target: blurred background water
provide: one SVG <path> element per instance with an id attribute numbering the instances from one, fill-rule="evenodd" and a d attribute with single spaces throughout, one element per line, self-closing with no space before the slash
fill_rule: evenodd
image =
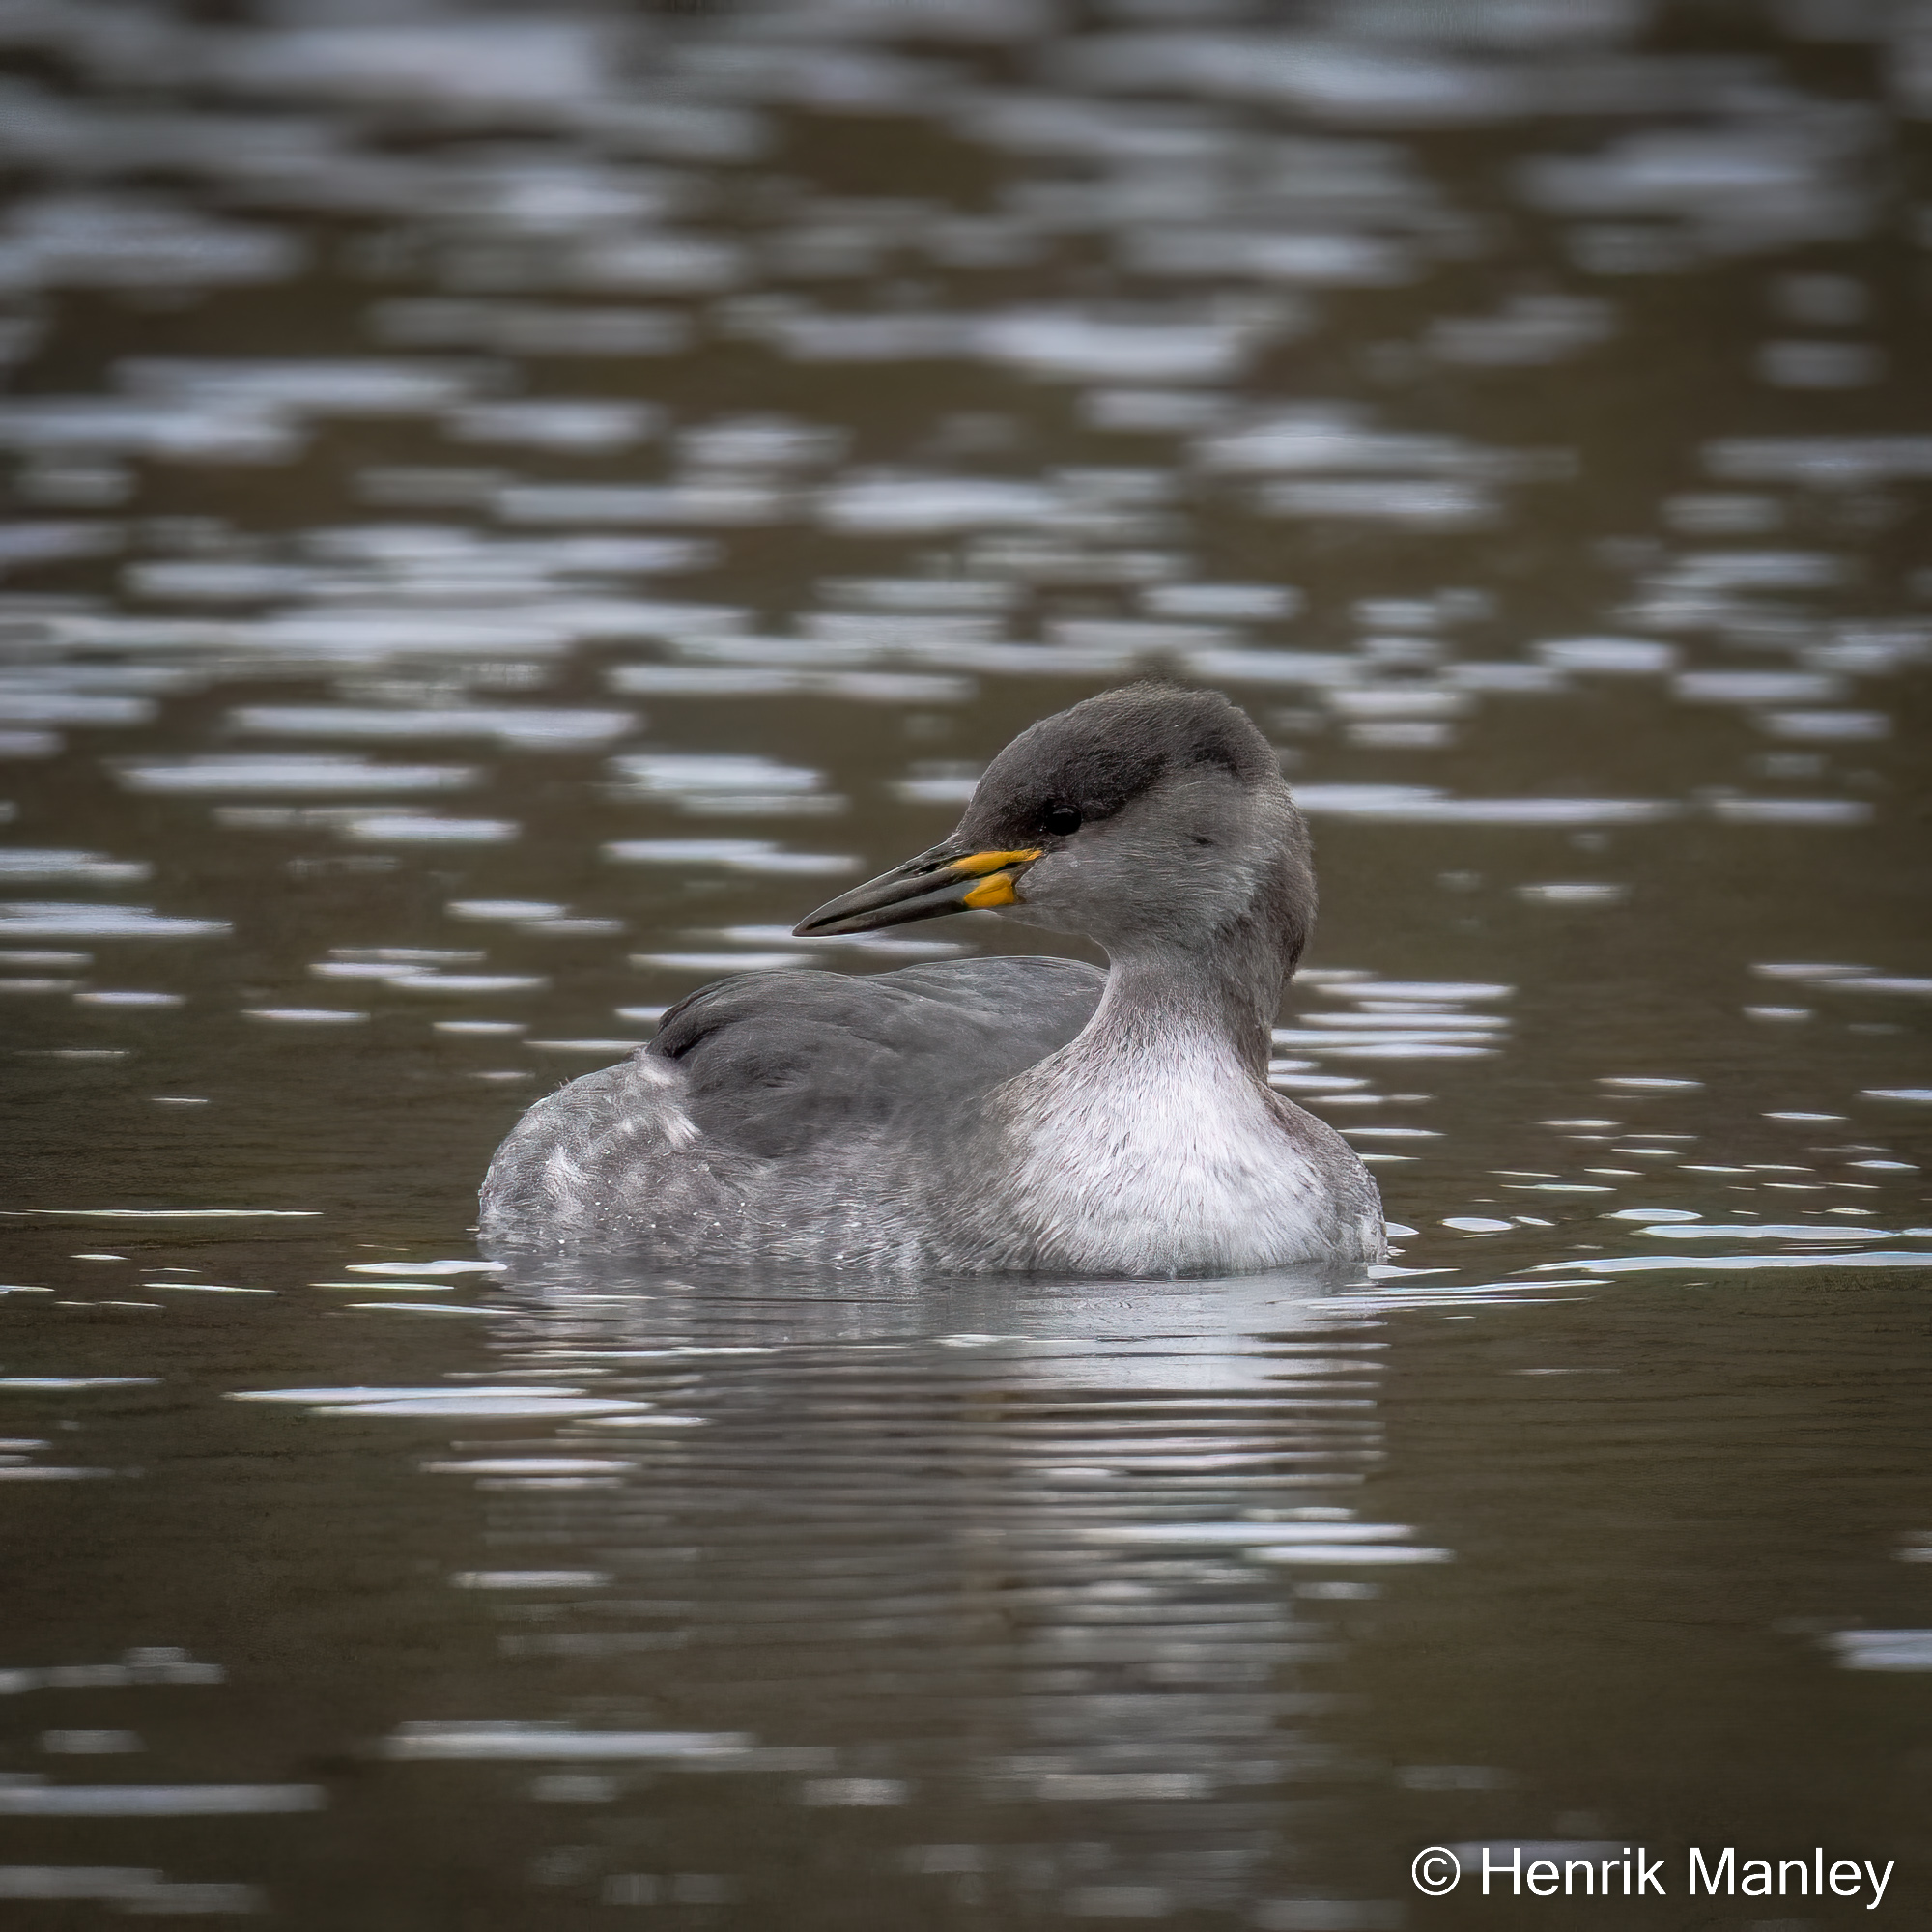
<path id="1" fill-rule="evenodd" d="M 1866 1897 L 1684 1900 L 1683 1847 L 1897 1861 L 1888 1923 L 1927 1910 L 1932 1497 L 1926 1494 L 1927 745 L 1931 13 L 1921 0 L 689 0 L 650 7 L 11 0 L 0 10 L 0 1012 L 7 1028 L 0 1352 L 0 1894 L 23 1927 L 250 1914 L 315 1927 L 969 1928 L 1081 1921 L 1349 1932 L 1429 1924 L 1862 1924 Z M 1281 1018 L 1273 1079 L 1350 1134 L 1381 1180 L 1400 1253 L 1373 1283 L 971 1284 L 669 1281 L 642 1266 L 479 1265 L 468 1231 L 487 1153 L 531 1097 L 646 1040 L 663 1007 L 721 971 L 819 963 L 854 971 L 1038 940 L 974 918 L 866 942 L 795 943 L 804 911 L 948 831 L 986 758 L 1032 718 L 1148 671 L 1227 690 L 1277 743 L 1319 838 L 1323 921 Z M 1424 1843 L 1667 1853 L 1665 1904 L 1418 1899 L 1407 1861 Z"/>

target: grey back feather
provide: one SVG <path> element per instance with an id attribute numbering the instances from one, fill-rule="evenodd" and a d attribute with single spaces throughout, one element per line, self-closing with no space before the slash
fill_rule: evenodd
<path id="1" fill-rule="evenodd" d="M 863 979 L 823 971 L 735 976 L 698 989 L 668 1012 L 646 1053 L 678 1063 L 686 1077 L 683 1105 L 707 1143 L 767 1159 L 829 1152 L 841 1143 L 882 1132 L 902 1133 L 956 1115 L 962 1104 L 1037 1063 L 1076 1037 L 1095 1011 L 1105 978 L 1094 966 L 1049 957 L 1005 957 L 928 963 Z"/>

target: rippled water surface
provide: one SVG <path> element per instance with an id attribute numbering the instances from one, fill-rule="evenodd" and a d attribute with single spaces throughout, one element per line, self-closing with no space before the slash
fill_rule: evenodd
<path id="1" fill-rule="evenodd" d="M 22 0 L 0 14 L 1 219 L 0 953 L 7 1248 L 0 1284 L 0 1895 L 23 1926 L 256 1914 L 309 1927 L 986 1928 L 1074 1920 L 1341 1932 L 1432 1925 L 1914 1925 L 1932 1909 L 1925 1694 L 1932 1666 L 1926 866 L 1928 31 L 1923 6 L 1474 0 L 1458 7 L 916 0 L 590 12 L 290 0 L 226 8 Z M 479 1264 L 469 1230 L 487 1154 L 529 1099 L 644 1042 L 664 1007 L 722 971 L 816 964 L 860 971 L 1032 942 L 978 915 L 865 941 L 795 942 L 803 912 L 945 834 L 988 757 L 1032 718 L 1150 670 L 1227 690 L 1277 744 L 1320 842 L 1322 925 L 1281 1014 L 1272 1079 L 1350 1135 L 1382 1184 L 1399 1253 L 1375 1278 L 1061 1285 L 668 1279 L 644 1266 Z M 1662 1855 L 1663 1900 L 1420 1897 L 1409 1862 L 1426 1846 L 1559 1860 Z M 1686 1897 L 1688 1852 L 1897 1863 L 1883 1902 L 1858 1894 Z"/>

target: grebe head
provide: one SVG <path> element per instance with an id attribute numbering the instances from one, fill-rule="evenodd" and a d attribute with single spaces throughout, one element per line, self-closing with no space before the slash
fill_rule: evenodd
<path id="1" fill-rule="evenodd" d="M 1162 684 L 1138 684 L 1100 695 L 1029 726 L 991 762 L 953 836 L 923 854 L 816 910 L 795 928 L 801 937 L 863 932 L 967 909 L 992 910 L 1025 923 L 1088 935 L 1117 958 L 1139 952 L 1201 952 L 1263 934 L 1290 971 L 1314 921 L 1315 887 L 1306 833 L 1271 749 L 1248 717 L 1220 694 Z"/>

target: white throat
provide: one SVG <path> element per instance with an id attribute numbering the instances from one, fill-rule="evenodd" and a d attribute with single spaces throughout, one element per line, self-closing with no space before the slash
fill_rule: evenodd
<path id="1" fill-rule="evenodd" d="M 1151 1273 L 1255 1268 L 1320 1251 L 1322 1179 L 1298 1153 L 1261 1081 L 1246 1064 L 1226 1024 L 1166 962 L 1116 963 L 1094 1018 L 1075 1040 L 996 1091 L 988 1104 L 1008 1165 L 1007 1207 L 1058 1264 L 1079 1268 Z"/>

